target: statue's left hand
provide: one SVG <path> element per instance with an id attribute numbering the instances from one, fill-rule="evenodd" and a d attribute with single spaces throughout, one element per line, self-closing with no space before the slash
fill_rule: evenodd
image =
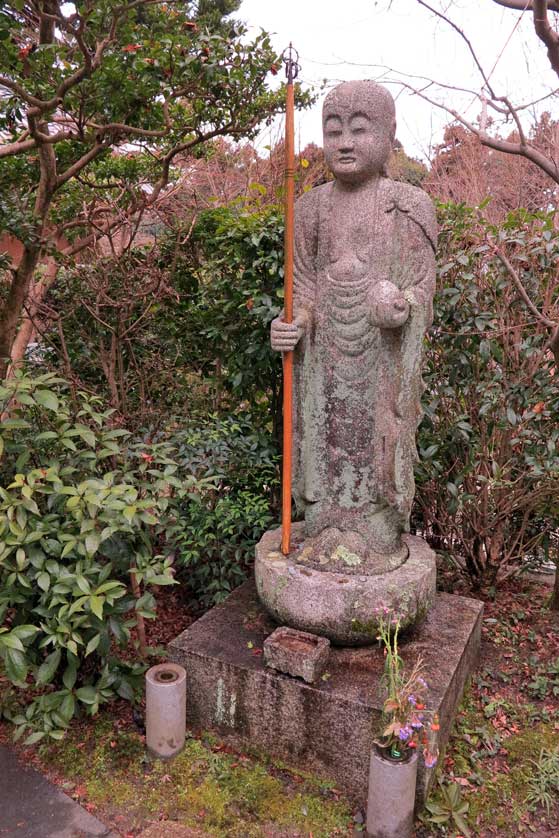
<path id="1" fill-rule="evenodd" d="M 371 295 L 371 312 L 370 316 L 372 325 L 382 328 L 397 328 L 403 325 L 409 317 L 410 307 L 403 294 L 399 288 L 389 281 L 381 281 L 374 286 Z"/>

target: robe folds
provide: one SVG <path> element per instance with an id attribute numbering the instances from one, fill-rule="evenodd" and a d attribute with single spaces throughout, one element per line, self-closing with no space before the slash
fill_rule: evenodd
<path id="1" fill-rule="evenodd" d="M 298 511 L 304 515 L 306 536 L 314 537 L 330 527 L 360 534 L 372 551 L 381 553 L 399 548 L 402 533 L 408 531 L 414 491 L 413 466 L 416 458 L 415 435 L 421 416 L 420 399 L 423 387 L 421 375 L 423 337 L 432 320 L 432 302 L 435 286 L 435 252 L 437 229 L 433 204 L 423 190 L 382 177 L 373 187 L 355 194 L 355 212 L 342 212 L 335 181 L 306 192 L 296 203 L 295 224 L 294 312 L 306 314 L 307 327 L 294 352 L 293 492 Z M 372 324 L 376 288 L 381 281 L 389 281 L 400 289 L 411 308 L 407 321 L 400 328 L 381 328 Z"/>

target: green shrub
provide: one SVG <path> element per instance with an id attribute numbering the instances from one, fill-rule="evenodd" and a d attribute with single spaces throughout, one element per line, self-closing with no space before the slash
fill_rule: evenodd
<path id="1" fill-rule="evenodd" d="M 281 439 L 281 356 L 270 348 L 269 327 L 272 319 L 278 315 L 283 305 L 283 218 L 281 209 L 238 202 L 229 207 L 218 208 L 201 213 L 188 245 L 189 251 L 182 278 L 177 284 L 196 290 L 187 297 L 182 312 L 184 329 L 188 334 L 189 364 L 199 369 L 212 394 L 213 409 L 222 415 L 245 410 L 248 401 L 254 424 L 263 427 L 272 424 L 275 441 Z"/>
<path id="2" fill-rule="evenodd" d="M 475 586 L 493 585 L 518 570 L 546 544 L 547 532 L 556 517 L 559 468 L 557 413 L 559 406 L 559 383 L 553 356 L 548 347 L 549 330 L 530 313 L 496 253 L 496 246 L 507 253 L 533 303 L 549 317 L 557 319 L 556 265 L 559 254 L 559 238 L 551 216 L 530 216 L 522 211 L 510 216 L 499 229 L 490 225 L 471 208 L 449 205 L 442 208 L 442 228 L 439 243 L 438 289 L 435 301 L 435 322 L 427 344 L 425 415 L 418 437 L 420 461 L 416 470 L 418 526 L 438 549 L 446 550 L 469 575 Z"/>
<path id="3" fill-rule="evenodd" d="M 176 460 L 182 468 L 195 474 L 204 489 L 189 494 L 180 505 L 180 514 L 171 537 L 177 551 L 177 561 L 181 576 L 205 606 L 221 601 L 244 579 L 254 557 L 254 546 L 261 536 L 274 522 L 279 484 L 277 455 L 268 434 L 254 429 L 252 417 L 246 415 L 224 419 L 213 418 L 195 427 L 175 433 L 172 440 L 176 446 Z"/>
<path id="4" fill-rule="evenodd" d="M 118 411 L 129 429 L 167 422 L 167 416 L 180 414 L 187 421 L 210 413 L 235 414 L 250 407 L 255 422 L 262 426 L 272 422 L 276 440 L 281 438 L 281 356 L 270 349 L 269 324 L 283 306 L 283 212 L 276 207 L 261 207 L 257 201 L 236 201 L 230 206 L 201 212 L 190 235 L 186 235 L 191 223 L 163 233 L 153 245 L 132 247 L 119 256 L 109 255 L 62 270 L 49 294 L 49 304 L 59 312 L 61 318 L 47 336 L 53 348 L 43 350 L 43 363 L 65 370 L 69 364 L 75 377 Z M 97 315 L 92 317 L 90 302 L 94 291 Z"/>
<path id="5" fill-rule="evenodd" d="M 123 446 L 129 437 L 127 431 L 111 426 L 111 411 L 102 411 L 97 401 L 82 394 L 69 395 L 63 381 L 49 374 L 33 379 L 21 375 L 0 387 L 0 558 L 0 652 L 8 678 L 17 688 L 43 688 L 22 711 L 8 711 L 21 732 L 30 727 L 34 742 L 46 734 L 58 739 L 78 708 L 94 714 L 100 704 L 117 695 L 130 699 L 143 668 L 119 660 L 117 650 L 130 644 L 131 632 L 140 618 L 156 616 L 152 587 L 174 583 L 169 559 L 157 553 L 175 516 L 171 507 L 190 492 L 194 479 L 177 480 L 177 465 L 169 456 L 173 448 L 167 444 Z"/>

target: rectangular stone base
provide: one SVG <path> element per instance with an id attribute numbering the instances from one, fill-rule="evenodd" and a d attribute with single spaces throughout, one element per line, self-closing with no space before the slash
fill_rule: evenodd
<path id="1" fill-rule="evenodd" d="M 252 580 L 239 587 L 225 602 L 211 610 L 169 644 L 169 658 L 187 670 L 187 726 L 196 730 L 212 731 L 240 747 L 247 743 L 295 767 L 334 781 L 337 787 L 363 807 L 366 800 L 371 741 L 380 734 L 384 691 L 381 682 L 384 663 L 383 651 L 377 646 L 362 648 L 332 648 L 325 672 L 317 684 L 310 685 L 301 680 L 265 667 L 262 652 L 263 641 L 276 627 L 259 602 Z M 425 663 L 424 676 L 429 685 L 428 708 L 437 711 L 440 717 L 439 748 L 444 749 L 467 678 L 476 664 L 480 642 L 483 604 L 475 600 L 440 592 L 424 624 L 402 641 L 400 653 L 409 669 L 420 655 Z M 419 802 L 425 799 L 433 773 L 420 762 L 417 797 Z"/>

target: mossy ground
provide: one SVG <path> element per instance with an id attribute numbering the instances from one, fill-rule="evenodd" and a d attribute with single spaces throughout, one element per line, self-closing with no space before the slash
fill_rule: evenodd
<path id="1" fill-rule="evenodd" d="M 183 752 L 172 761 L 164 762 L 150 759 L 145 752 L 144 736 L 107 715 L 100 717 L 94 724 L 74 726 L 63 741 L 39 747 L 38 754 L 45 767 L 58 774 L 73 777 L 73 794 L 83 799 L 109 823 L 132 834 L 151 821 L 169 819 L 201 830 L 209 836 L 239 838 L 280 835 L 324 837 L 349 835 L 352 821 L 350 808 L 328 784 L 252 756 L 232 752 L 222 746 L 212 737 L 188 738 Z"/>

